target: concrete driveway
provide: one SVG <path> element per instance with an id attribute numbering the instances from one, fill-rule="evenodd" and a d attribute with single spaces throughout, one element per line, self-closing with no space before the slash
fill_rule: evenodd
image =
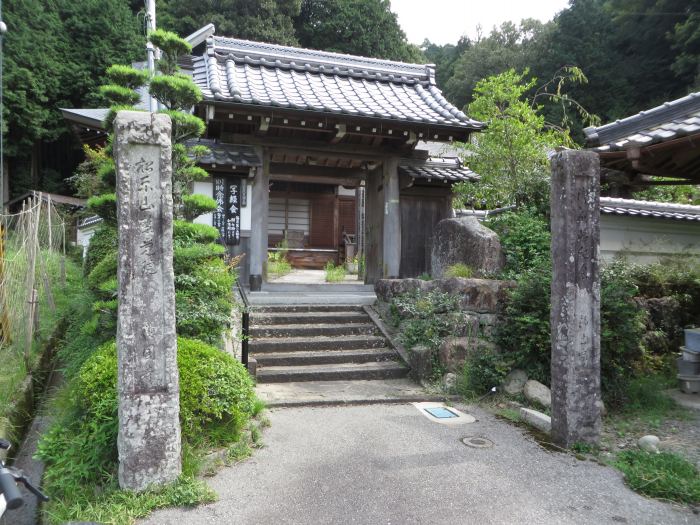
<path id="1" fill-rule="evenodd" d="M 264 435 L 265 447 L 241 464 L 225 469 L 208 481 L 221 498 L 216 503 L 192 509 L 172 509 L 157 512 L 141 523 L 150 525 L 243 524 L 538 524 L 700 524 L 700 517 L 687 509 L 647 499 L 626 488 L 618 471 L 586 461 L 580 461 L 567 454 L 547 452 L 522 431 L 478 409 L 459 406 L 462 411 L 476 416 L 477 422 L 453 427 L 431 421 L 411 405 L 375 405 L 348 407 L 277 409 L 269 413 L 272 425 Z M 494 442 L 493 448 L 469 448 L 460 441 L 465 436 L 481 436 Z"/>

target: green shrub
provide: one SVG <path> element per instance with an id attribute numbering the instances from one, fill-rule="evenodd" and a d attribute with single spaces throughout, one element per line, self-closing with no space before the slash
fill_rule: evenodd
<path id="1" fill-rule="evenodd" d="M 99 216 L 108 224 L 113 226 L 117 225 L 116 194 L 112 193 L 104 194 L 90 197 L 87 202 L 87 208 L 90 212 Z"/>
<path id="2" fill-rule="evenodd" d="M 219 231 L 214 227 L 204 224 L 199 224 L 176 219 L 173 223 L 173 237 L 175 245 L 185 245 L 194 243 L 203 244 L 215 243 L 220 237 Z"/>
<path id="3" fill-rule="evenodd" d="M 180 273 L 175 276 L 176 299 L 176 313 L 177 331 L 179 335 L 197 338 L 213 344 L 220 342 L 222 332 L 230 326 L 232 309 L 234 305 L 232 290 L 236 278 L 221 259 L 213 259 L 202 262 L 189 273 Z"/>
<path id="4" fill-rule="evenodd" d="M 87 250 L 84 262 L 84 275 L 89 275 L 97 264 L 109 254 L 114 251 L 118 244 L 118 233 L 115 227 L 103 223 L 97 229 L 91 239 Z"/>
<path id="5" fill-rule="evenodd" d="M 194 272 L 198 266 L 213 259 L 221 258 L 225 252 L 224 246 L 211 243 L 209 244 L 198 244 L 179 246 L 174 247 L 174 270 L 176 275 L 181 274 L 190 274 Z"/>
<path id="6" fill-rule="evenodd" d="M 517 286 L 511 291 L 499 318 L 493 337 L 501 352 L 479 356 L 477 363 L 469 363 L 464 382 L 476 389 L 478 385 L 493 386 L 493 381 L 500 376 L 501 380 L 513 367 L 523 369 L 529 377 L 550 385 L 551 349 L 550 312 L 551 288 L 551 270 L 548 262 L 541 260 L 540 265 L 523 272 L 517 279 Z M 643 313 L 634 301 L 636 289 L 625 267 L 622 263 L 605 267 L 601 273 L 601 379 L 604 398 L 612 405 L 619 405 L 624 401 L 629 382 L 643 365 L 644 355 L 640 346 L 643 329 Z M 484 378 L 477 377 L 478 372 L 484 374 Z"/>
<path id="7" fill-rule="evenodd" d="M 467 265 L 462 263 L 458 263 L 448 267 L 443 274 L 445 278 L 471 278 L 473 275 L 473 269 Z"/>
<path id="8" fill-rule="evenodd" d="M 137 69 L 131 66 L 116 64 L 107 68 L 106 75 L 110 83 L 130 89 L 137 89 L 147 83 L 149 74 L 147 70 Z"/>
<path id="9" fill-rule="evenodd" d="M 200 194 L 192 194 L 182 196 L 183 211 L 185 219 L 191 222 L 193 220 L 201 215 L 215 211 L 217 208 L 217 203 L 213 198 Z"/>
<path id="10" fill-rule="evenodd" d="M 630 450 L 619 453 L 614 463 L 625 475 L 625 480 L 632 489 L 650 497 L 690 504 L 700 503 L 700 473 L 694 465 L 679 455 L 668 452 L 654 454 L 639 450 Z"/>
<path id="11" fill-rule="evenodd" d="M 70 390 L 70 408 L 39 442 L 38 456 L 46 462 L 45 489 L 59 499 L 61 494 L 92 489 L 96 495 L 105 487 L 114 486 L 117 466 L 118 399 L 117 394 L 117 366 L 116 343 L 112 341 L 101 346 L 82 366 Z M 252 381 L 244 367 L 227 354 L 200 341 L 178 338 L 178 366 L 180 373 L 180 414 L 183 442 L 190 444 L 220 445 L 236 441 L 242 428 L 253 413 L 256 405 Z"/>
<path id="12" fill-rule="evenodd" d="M 118 262 L 118 251 L 115 249 L 106 253 L 104 257 L 96 264 L 88 276 L 88 284 L 93 291 L 98 291 L 102 285 L 110 280 L 115 278 L 117 272 Z"/>
<path id="13" fill-rule="evenodd" d="M 503 272 L 504 278 L 510 279 L 529 269 L 543 265 L 550 260 L 550 251 L 551 237 L 549 224 L 545 217 L 533 211 L 526 209 L 518 212 L 508 212 L 494 216 L 486 221 L 486 225 L 497 233 L 506 257 L 506 265 Z"/>
<path id="14" fill-rule="evenodd" d="M 335 266 L 332 261 L 328 261 L 325 267 L 325 278 L 326 282 L 341 282 L 345 279 L 346 275 L 346 271 L 345 267 L 341 265 Z"/>

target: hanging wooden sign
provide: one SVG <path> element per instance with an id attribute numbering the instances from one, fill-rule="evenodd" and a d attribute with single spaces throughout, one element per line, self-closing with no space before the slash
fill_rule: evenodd
<path id="1" fill-rule="evenodd" d="M 241 198 L 241 180 L 237 178 L 214 177 L 213 196 L 217 204 L 217 208 L 213 215 L 213 226 L 219 230 L 222 243 L 229 245 L 240 245 L 240 220 Z"/>

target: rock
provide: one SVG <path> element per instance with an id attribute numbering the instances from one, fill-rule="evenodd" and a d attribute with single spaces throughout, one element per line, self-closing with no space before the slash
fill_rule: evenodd
<path id="1" fill-rule="evenodd" d="M 457 375 L 451 372 L 447 372 L 443 377 L 442 384 L 444 392 L 450 393 L 454 392 L 456 388 L 457 382 Z"/>
<path id="2" fill-rule="evenodd" d="M 660 440 L 657 436 L 653 435 L 646 435 L 638 439 L 637 444 L 639 448 L 647 452 L 654 453 L 658 453 L 659 451 L 658 447 L 659 447 Z"/>
<path id="3" fill-rule="evenodd" d="M 444 219 L 435 226 L 431 256 L 431 272 L 434 278 L 441 278 L 448 267 L 460 263 L 469 266 L 478 275 L 500 272 L 506 262 L 497 234 L 483 225 L 474 217 Z"/>
<path id="4" fill-rule="evenodd" d="M 523 390 L 524 395 L 529 401 L 538 403 L 542 406 L 547 407 L 551 407 L 551 392 L 549 388 L 536 380 L 527 380 L 524 385 Z"/>
<path id="5" fill-rule="evenodd" d="M 502 388 L 508 395 L 516 395 L 521 393 L 528 379 L 527 374 L 522 370 L 518 369 L 514 369 L 505 377 Z"/>
<path id="6" fill-rule="evenodd" d="M 461 372 L 468 357 L 476 353 L 481 352 L 493 351 L 494 345 L 490 342 L 482 339 L 471 337 L 447 337 L 441 345 L 438 351 L 439 362 L 444 366 L 447 371 L 457 373 Z"/>
<path id="7" fill-rule="evenodd" d="M 432 375 L 433 370 L 432 363 L 433 365 L 432 349 L 422 345 L 417 345 L 410 350 L 409 353 L 411 369 L 410 374 L 413 379 L 420 383 L 427 381 Z"/>
<path id="8" fill-rule="evenodd" d="M 543 432 L 547 433 L 551 433 L 551 420 L 550 416 L 535 410 L 524 408 L 520 408 L 519 415 L 526 423 Z"/>

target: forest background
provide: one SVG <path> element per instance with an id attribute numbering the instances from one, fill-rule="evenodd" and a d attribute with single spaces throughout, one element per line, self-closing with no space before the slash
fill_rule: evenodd
<path id="1" fill-rule="evenodd" d="M 463 109 L 471 102 L 476 81 L 512 69 L 538 79 L 532 90 L 554 77 L 562 66 L 578 66 L 588 78 L 587 83 L 569 85 L 568 95 L 605 123 L 700 90 L 700 4 L 692 0 L 574 0 L 549 23 L 530 19 L 508 22 L 452 44 L 438 45 L 426 40 L 419 46 L 408 43 L 388 0 L 158 0 L 158 26 L 186 36 L 206 24 L 213 22 L 219 35 L 396 60 L 436 64 L 436 81 L 450 102 Z M 82 147 L 61 116 L 59 108 L 99 107 L 106 105 L 96 94 L 110 64 L 145 60 L 145 29 L 142 0 L 16 0 L 5 3 L 3 17 L 9 29 L 4 39 L 4 121 L 6 169 L 10 176 L 10 199 L 30 189 L 67 194 L 74 193 L 67 180 L 84 157 Z M 547 122 L 562 122 L 561 105 L 545 103 L 542 112 Z M 569 125 L 573 139 L 582 144 L 582 123 L 575 114 Z M 465 19 L 465 30 L 478 22 Z"/>

